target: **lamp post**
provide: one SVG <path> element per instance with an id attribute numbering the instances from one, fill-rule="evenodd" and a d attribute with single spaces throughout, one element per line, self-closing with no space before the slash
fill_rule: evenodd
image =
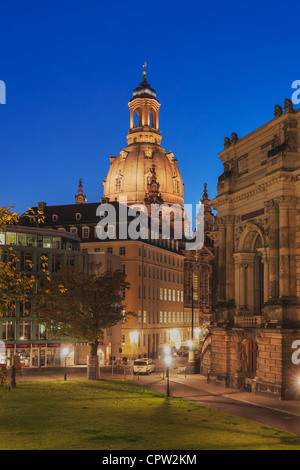
<path id="1" fill-rule="evenodd" d="M 69 352 L 69 347 L 68 349 L 67 347 L 62 350 L 62 357 L 66 358 L 65 359 L 65 368 L 64 379 L 66 382 L 67 378 L 67 356 Z"/>
<path id="2" fill-rule="evenodd" d="M 166 356 L 165 358 L 166 368 L 167 386 L 167 397 L 170 397 L 170 387 L 169 383 L 170 367 L 172 360 L 173 359 L 169 356 Z"/>

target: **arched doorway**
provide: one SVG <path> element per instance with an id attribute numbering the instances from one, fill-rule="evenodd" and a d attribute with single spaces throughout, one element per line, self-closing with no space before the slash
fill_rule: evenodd
<path id="1" fill-rule="evenodd" d="M 265 298 L 265 282 L 266 278 L 265 273 L 265 265 L 266 257 L 263 237 L 259 229 L 254 225 L 250 225 L 240 241 L 239 252 L 234 254 L 235 263 L 236 303 L 238 312 L 242 314 L 257 315 L 261 315 L 264 306 Z"/>

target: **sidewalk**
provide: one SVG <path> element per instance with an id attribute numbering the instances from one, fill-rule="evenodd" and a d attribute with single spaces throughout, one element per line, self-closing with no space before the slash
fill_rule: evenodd
<path id="1" fill-rule="evenodd" d="M 277 398 L 271 396 L 256 394 L 249 392 L 244 392 L 236 389 L 228 388 L 223 388 L 223 387 L 207 383 L 206 377 L 199 375 L 189 375 L 185 378 L 179 374 L 170 376 L 170 381 L 172 381 L 195 388 L 197 390 L 208 393 L 209 395 L 224 396 L 231 399 L 279 411 L 296 415 L 300 417 L 300 401 L 282 401 Z"/>
<path id="2" fill-rule="evenodd" d="M 176 397 L 190 401 L 222 412 L 257 422 L 261 424 L 291 433 L 300 436 L 300 404 L 298 401 L 288 402 L 284 402 L 272 397 L 249 393 L 230 388 L 225 388 L 215 385 L 207 384 L 205 377 L 198 375 L 186 375 L 177 374 L 172 371 L 170 378 L 170 395 Z M 132 382 L 156 390 L 165 394 L 167 383 L 161 374 L 155 373 L 150 377 L 140 376 L 138 380 L 136 377 L 127 378 Z"/>

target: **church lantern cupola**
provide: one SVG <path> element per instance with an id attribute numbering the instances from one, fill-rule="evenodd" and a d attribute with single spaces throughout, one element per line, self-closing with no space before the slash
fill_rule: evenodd
<path id="1" fill-rule="evenodd" d="M 138 142 L 147 142 L 159 144 L 161 143 L 161 138 L 159 130 L 159 112 L 160 104 L 156 98 L 156 92 L 147 81 L 146 72 L 146 63 L 144 63 L 143 77 L 142 81 L 137 88 L 134 89 L 132 98 L 129 103 L 130 117 L 130 129 L 127 137 L 128 145 Z M 135 119 L 137 119 L 136 123 L 135 125 Z"/>

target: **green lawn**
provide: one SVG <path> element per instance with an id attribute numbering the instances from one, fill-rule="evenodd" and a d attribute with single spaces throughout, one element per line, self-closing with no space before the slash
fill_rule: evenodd
<path id="1" fill-rule="evenodd" d="M 0 449 L 53 449 L 156 450 L 239 449 L 300 449 L 300 439 L 295 436 L 242 419 L 175 398 L 168 399 L 159 393 L 131 383 L 116 381 L 91 381 L 81 380 L 64 382 L 26 382 L 18 384 L 18 389 L 10 391 L 1 391 L 0 406 Z"/>

